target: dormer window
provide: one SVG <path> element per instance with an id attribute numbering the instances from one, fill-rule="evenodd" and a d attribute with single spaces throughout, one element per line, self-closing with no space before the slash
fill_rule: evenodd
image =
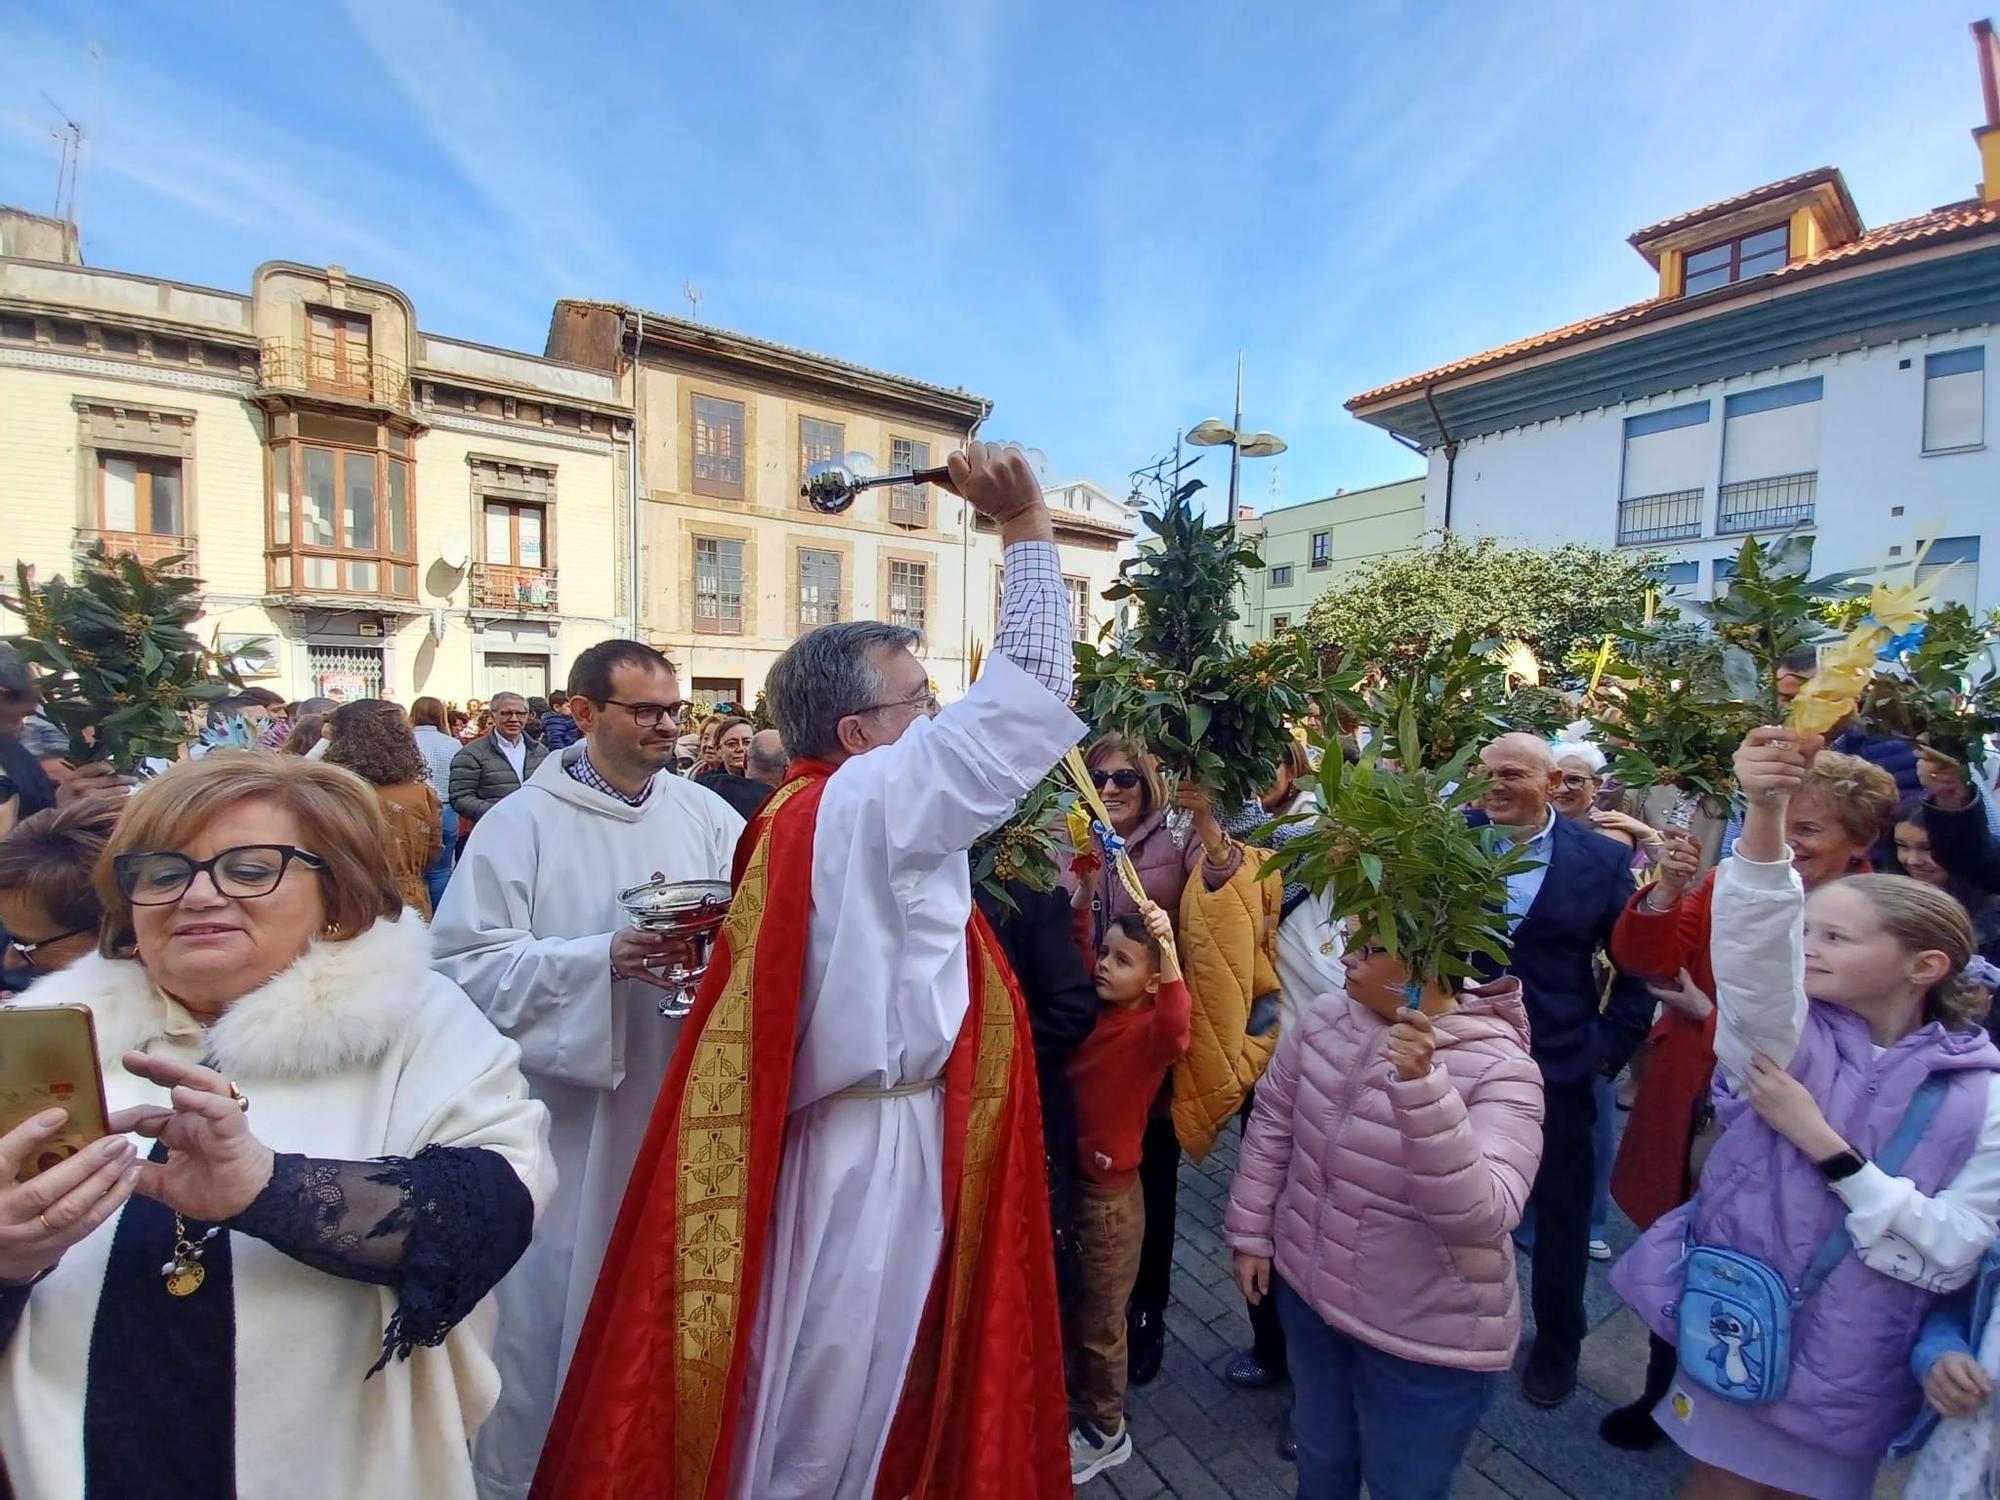
<path id="1" fill-rule="evenodd" d="M 1780 224 L 1691 252 L 1686 255 L 1684 293 L 1693 295 L 1781 269 L 1788 263 L 1790 248 L 1790 223 Z"/>

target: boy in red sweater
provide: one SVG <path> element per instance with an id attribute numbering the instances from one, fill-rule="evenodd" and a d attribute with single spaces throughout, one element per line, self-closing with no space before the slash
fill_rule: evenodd
<path id="1" fill-rule="evenodd" d="M 1127 1380 L 1126 1307 L 1135 1282 L 1144 1227 L 1143 1200 L 1137 1174 L 1148 1110 L 1168 1071 L 1188 1047 L 1191 999 L 1180 974 L 1168 914 L 1149 902 L 1142 918 L 1127 915 L 1111 921 L 1094 975 L 1101 1008 L 1097 1022 L 1068 1067 L 1075 1098 L 1081 1178 L 1076 1228 L 1082 1281 L 1065 1333 L 1071 1372 L 1072 1428 L 1070 1438 L 1073 1483 L 1080 1484 L 1129 1459 L 1134 1448 L 1122 1413 Z"/>

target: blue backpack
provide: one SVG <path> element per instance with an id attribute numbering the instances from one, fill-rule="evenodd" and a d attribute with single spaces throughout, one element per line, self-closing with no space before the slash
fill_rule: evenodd
<path id="1" fill-rule="evenodd" d="M 1690 1210 L 1684 1286 L 1677 1313 L 1679 1367 L 1684 1375 L 1712 1394 L 1741 1403 L 1770 1403 L 1784 1396 L 1791 1367 L 1790 1335 L 1794 1314 L 1853 1248 L 1844 1212 L 1794 1289 L 1778 1272 L 1756 1258 L 1731 1250 L 1694 1244 L 1693 1235 L 1697 1211 Z M 1933 1073 L 1917 1089 L 1895 1134 L 1874 1161 L 1885 1173 L 1897 1174 L 1941 1104 L 1948 1077 Z"/>

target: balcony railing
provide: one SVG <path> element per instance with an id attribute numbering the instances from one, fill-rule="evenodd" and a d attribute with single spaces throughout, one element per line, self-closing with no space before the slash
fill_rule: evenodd
<path id="1" fill-rule="evenodd" d="M 1717 534 L 1739 534 L 1811 524 L 1815 518 L 1817 473 L 1813 471 L 1721 485 Z"/>
<path id="2" fill-rule="evenodd" d="M 190 536 L 84 528 L 80 528 L 76 538 L 76 551 L 79 557 L 88 552 L 93 545 L 101 543 L 109 553 L 132 556 L 146 563 L 158 563 L 170 557 L 181 558 L 170 571 L 178 576 L 193 577 L 197 573 L 196 540 Z"/>
<path id="3" fill-rule="evenodd" d="M 330 359 L 313 353 L 306 344 L 286 340 L 267 340 L 262 344 L 258 382 L 263 389 L 296 392 L 405 411 L 410 407 L 410 380 L 406 367 L 382 357 Z"/>
<path id="4" fill-rule="evenodd" d="M 1625 499 L 1618 503 L 1618 544 L 1654 543 L 1697 538 L 1702 534 L 1704 489 L 1695 488 Z"/>
<path id="5" fill-rule="evenodd" d="M 554 613 L 559 609 L 556 570 L 485 563 L 476 563 L 471 571 L 472 605 L 474 609 L 511 612 Z"/>

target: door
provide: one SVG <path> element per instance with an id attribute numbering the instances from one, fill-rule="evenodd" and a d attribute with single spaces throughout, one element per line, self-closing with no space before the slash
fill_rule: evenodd
<path id="1" fill-rule="evenodd" d="M 487 652 L 484 657 L 488 699 L 498 692 L 515 692 L 526 698 L 547 697 L 549 682 L 549 664 L 546 656 L 536 654 Z"/>
<path id="2" fill-rule="evenodd" d="M 312 685 L 312 695 L 328 697 L 342 702 L 381 697 L 384 677 L 384 651 L 381 647 L 308 644 L 308 675 Z"/>

